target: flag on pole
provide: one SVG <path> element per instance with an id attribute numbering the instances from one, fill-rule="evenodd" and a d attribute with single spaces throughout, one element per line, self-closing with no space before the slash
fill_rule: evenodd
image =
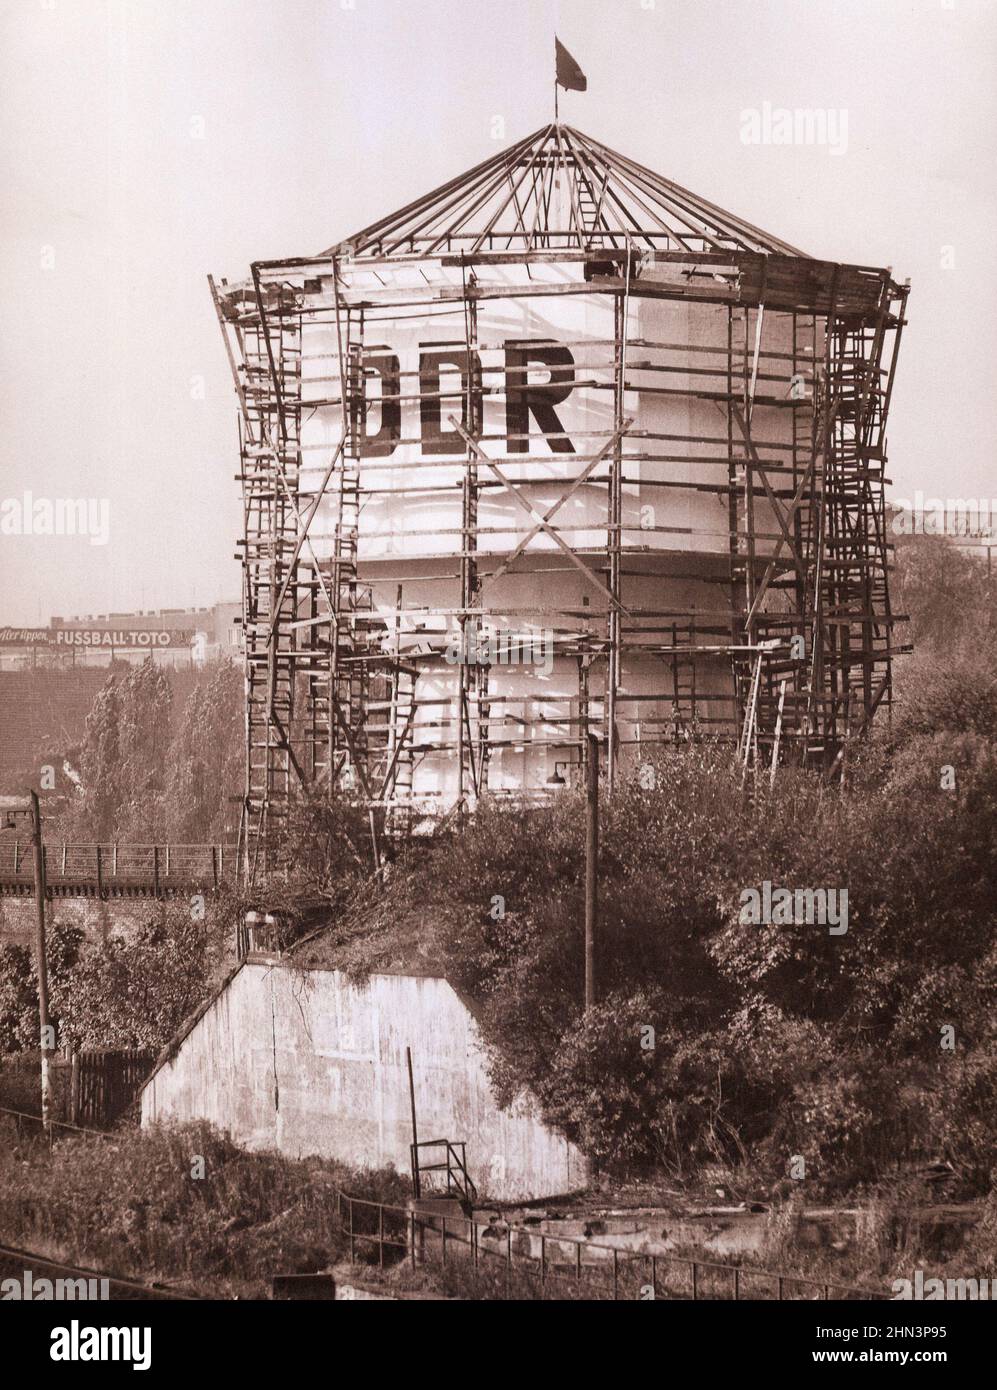
<path id="1" fill-rule="evenodd" d="M 556 78 L 556 86 L 560 86 L 567 90 L 585 91 L 587 87 L 587 79 L 576 61 L 568 51 L 555 36 Z"/>

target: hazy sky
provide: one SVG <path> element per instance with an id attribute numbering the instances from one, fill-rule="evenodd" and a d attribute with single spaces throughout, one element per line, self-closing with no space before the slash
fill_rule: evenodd
<path id="1" fill-rule="evenodd" d="M 991 256 L 997 221 L 997 14 L 990 0 L 479 0 L 0 0 L 0 291 L 1 495 L 108 498 L 111 541 L 0 535 L 0 626 L 63 614 L 209 602 L 240 591 L 233 543 L 240 530 L 234 397 L 205 275 L 243 276 L 251 260 L 313 253 L 495 152 L 493 118 L 503 116 L 508 144 L 552 118 L 552 38 L 555 28 L 588 75 L 588 92 L 561 94 L 561 118 L 816 256 L 890 267 L 914 282 L 888 436 L 896 494 L 997 497 L 994 461 L 997 276 Z M 848 148 L 741 143 L 741 110 L 765 104 L 848 111 Z"/>

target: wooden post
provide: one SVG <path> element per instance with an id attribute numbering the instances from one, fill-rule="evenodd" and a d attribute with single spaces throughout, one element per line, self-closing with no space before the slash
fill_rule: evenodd
<path id="1" fill-rule="evenodd" d="M 71 1058 L 70 1105 L 70 1122 L 75 1125 L 79 1125 L 80 1095 L 80 1063 L 78 1051 L 74 1047 Z"/>
<path id="2" fill-rule="evenodd" d="M 45 904 L 46 896 L 44 853 L 42 843 L 41 818 L 38 795 L 30 791 L 37 928 L 36 943 L 36 968 L 37 972 L 41 1062 L 41 1103 L 43 1128 L 47 1134 L 51 1133 L 50 1053 L 51 1027 L 49 1017 L 46 942 Z"/>
<path id="3" fill-rule="evenodd" d="M 585 882 L 585 1010 L 591 1009 L 596 1001 L 596 940 L 598 905 L 597 893 L 598 851 L 599 740 L 591 731 L 588 735 L 588 757 L 586 771 L 586 847 Z"/>
<path id="4" fill-rule="evenodd" d="M 772 750 L 770 774 L 770 789 L 774 788 L 777 774 L 782 728 L 784 705 L 787 683 L 785 678 L 781 681 L 774 738 Z"/>
<path id="5" fill-rule="evenodd" d="M 412 1160 L 412 1171 L 414 1196 L 416 1200 L 421 1199 L 421 1185 L 419 1167 L 417 1124 L 412 1055 L 410 1047 L 406 1046 L 406 1054 L 409 1083 L 412 1130 L 412 1144 L 411 1148 Z"/>

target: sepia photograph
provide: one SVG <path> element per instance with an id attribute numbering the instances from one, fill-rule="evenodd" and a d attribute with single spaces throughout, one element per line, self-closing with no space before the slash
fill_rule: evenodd
<path id="1" fill-rule="evenodd" d="M 997 297 L 984 250 L 997 231 L 997 4 L 992 0 L 0 0 L 0 402 L 0 1328 L 30 1374 L 56 1363 L 169 1375 L 283 1371 L 331 1330 L 320 1301 L 507 1304 L 656 1303 L 640 1324 L 717 1372 L 843 1364 L 968 1365 L 992 1345 L 975 1302 L 997 1299 Z"/>

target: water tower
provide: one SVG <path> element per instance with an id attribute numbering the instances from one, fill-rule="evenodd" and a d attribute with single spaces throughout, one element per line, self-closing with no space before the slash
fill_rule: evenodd
<path id="1" fill-rule="evenodd" d="M 729 739 L 744 762 L 791 758 L 830 769 L 890 695 L 891 621 L 884 498 L 885 428 L 908 292 L 886 269 L 818 261 L 566 125 L 553 123 L 321 254 L 255 264 L 244 284 L 211 283 L 239 396 L 248 718 L 245 843 L 257 868 L 297 796 L 349 788 L 369 805 L 374 839 L 489 796 L 540 797 L 579 774 L 591 730 L 603 735 L 608 777 L 653 745 L 709 736 Z"/>

